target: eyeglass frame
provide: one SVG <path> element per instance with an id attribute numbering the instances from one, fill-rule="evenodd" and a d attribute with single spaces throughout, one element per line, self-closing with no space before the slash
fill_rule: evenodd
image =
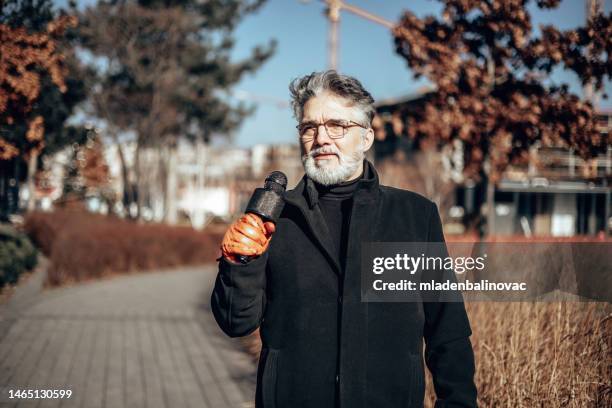
<path id="1" fill-rule="evenodd" d="M 348 132 L 349 128 L 357 126 L 364 129 L 368 129 L 368 127 L 356 122 L 351 120 L 330 119 L 322 123 L 312 123 L 316 131 L 312 138 L 305 139 L 300 133 L 300 127 L 305 123 L 301 123 L 296 126 L 300 139 L 304 142 L 308 142 L 313 140 L 318 136 L 319 128 L 322 124 L 325 127 L 326 133 L 329 138 L 335 140 L 344 138 Z M 339 122 L 346 122 L 348 125 L 340 125 L 343 129 L 342 135 L 336 136 L 331 136 L 327 127 L 327 123 L 332 121 Z"/>

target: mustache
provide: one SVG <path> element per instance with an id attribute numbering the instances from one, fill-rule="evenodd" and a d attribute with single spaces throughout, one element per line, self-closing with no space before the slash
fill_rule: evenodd
<path id="1" fill-rule="evenodd" d="M 313 157 L 314 157 L 321 154 L 335 154 L 339 157 L 341 157 L 341 153 L 340 152 L 336 147 L 332 146 L 321 146 L 323 147 L 316 148 L 311 150 L 308 154 L 308 156 Z"/>

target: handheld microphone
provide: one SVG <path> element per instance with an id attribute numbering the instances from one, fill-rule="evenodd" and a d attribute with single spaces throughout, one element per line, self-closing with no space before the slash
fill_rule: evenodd
<path id="1" fill-rule="evenodd" d="M 285 174 L 279 171 L 274 171 L 268 175 L 264 182 L 264 188 L 256 188 L 246 207 L 245 213 L 252 213 L 258 215 L 264 222 L 268 221 L 276 223 L 283 209 L 285 202 L 283 197 L 287 184 L 287 178 Z M 240 255 L 236 258 L 242 263 L 247 263 L 251 258 L 250 256 Z"/>

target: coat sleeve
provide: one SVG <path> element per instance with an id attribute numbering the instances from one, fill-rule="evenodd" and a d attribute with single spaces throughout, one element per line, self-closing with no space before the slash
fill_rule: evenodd
<path id="1" fill-rule="evenodd" d="M 454 302 L 427 302 L 423 304 L 425 316 L 425 322 L 424 335 L 426 344 L 425 351 L 425 361 L 432 374 L 434 386 L 437 398 L 435 408 L 450 407 L 476 407 L 477 391 L 474 381 L 475 366 L 472 346 L 470 341 L 471 329 L 463 301 Z M 428 242 L 445 242 L 440 218 L 436 205 L 432 203 L 430 219 Z M 452 280 L 455 273 L 450 273 Z M 446 252 L 446 244 L 443 251 Z"/>
<path id="2" fill-rule="evenodd" d="M 218 272 L 211 298 L 211 305 L 214 317 L 221 329 L 230 337 L 238 337 L 247 335 L 254 331 L 260 324 L 265 308 L 266 267 L 268 255 L 268 251 L 245 264 L 236 264 L 228 261 L 222 257 L 219 262 Z"/>

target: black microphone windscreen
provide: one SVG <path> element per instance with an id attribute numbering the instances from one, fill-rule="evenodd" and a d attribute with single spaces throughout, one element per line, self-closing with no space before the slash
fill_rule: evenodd
<path id="1" fill-rule="evenodd" d="M 287 179 L 286 175 L 282 172 L 278 171 L 273 171 L 265 180 L 264 185 L 264 189 L 274 191 L 281 194 L 286 190 L 287 183 Z"/>

